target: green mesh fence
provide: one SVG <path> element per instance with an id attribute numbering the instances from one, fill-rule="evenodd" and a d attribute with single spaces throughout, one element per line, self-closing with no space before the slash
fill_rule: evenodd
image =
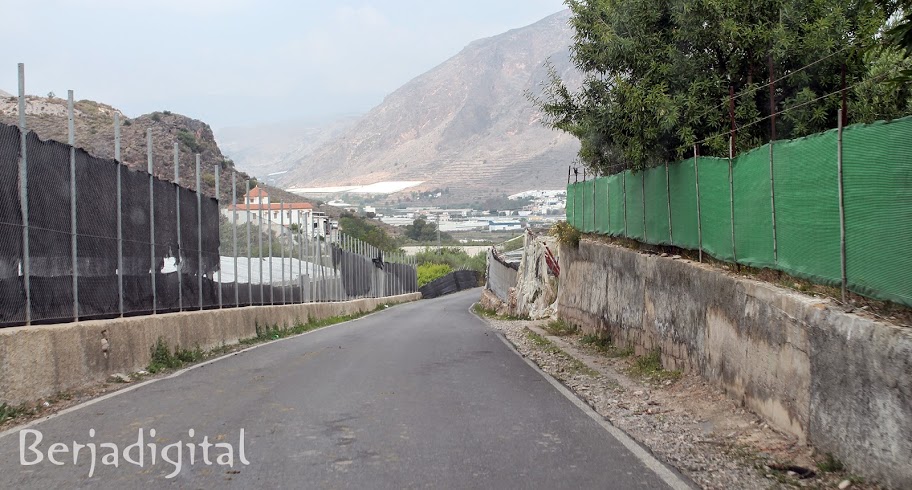
<path id="1" fill-rule="evenodd" d="M 592 193 L 592 181 L 587 181 L 580 183 L 578 194 L 578 196 L 582 205 L 580 230 L 589 233 L 595 232 L 593 225 L 593 207 L 594 201 Z"/>
<path id="2" fill-rule="evenodd" d="M 671 199 L 672 229 L 672 244 L 680 248 L 696 249 L 700 248 L 698 224 L 696 189 L 696 184 L 693 159 L 689 159 L 669 167 L 669 187 Z"/>
<path id="3" fill-rule="evenodd" d="M 847 277 L 850 288 L 859 293 L 912 306 L 912 163 L 910 159 L 909 147 L 912 142 L 912 117 L 890 122 L 868 125 L 859 125 L 846 128 L 843 135 L 843 174 L 846 228 L 846 254 Z"/>
<path id="4" fill-rule="evenodd" d="M 800 139 L 774 142 L 771 155 L 769 144 L 739 156 L 733 160 L 730 176 L 728 159 L 701 157 L 636 173 L 627 172 L 568 187 L 568 221 L 583 231 L 623 236 L 654 244 L 667 244 L 695 250 L 701 248 L 716 258 L 758 267 L 774 268 L 824 284 L 838 285 L 842 282 L 838 165 L 838 132 L 834 130 Z M 848 288 L 860 294 L 912 306 L 912 154 L 908 150 L 912 137 L 912 116 L 895 121 L 846 127 L 843 134 L 843 171 L 846 242 L 846 272 Z M 770 156 L 774 187 L 771 183 Z"/>
<path id="5" fill-rule="evenodd" d="M 728 159 L 705 157 L 698 157 L 699 173 L 700 212 L 702 225 L 702 244 L 704 251 L 720 260 L 733 260 L 731 225 L 731 202 L 728 165 Z"/>
<path id="6" fill-rule="evenodd" d="M 575 216 L 576 205 L 575 194 L 576 184 L 568 184 L 567 189 L 566 214 L 566 222 L 577 228 L 579 227 L 576 225 Z"/>
<path id="7" fill-rule="evenodd" d="M 643 184 L 643 172 L 634 173 L 630 171 L 626 171 L 624 175 L 625 177 L 627 213 L 627 237 L 636 239 L 646 241 L 644 217 Z"/>
<path id="8" fill-rule="evenodd" d="M 733 190 L 735 205 L 735 247 L 738 262 L 757 267 L 775 267 L 772 215 L 772 203 L 771 198 L 769 144 L 736 158 L 733 167 Z"/>
<path id="9" fill-rule="evenodd" d="M 608 177 L 608 195 L 610 200 L 609 209 L 609 233 L 614 236 L 621 236 L 625 234 L 625 207 L 623 181 L 623 174 L 615 174 Z"/>
<path id="10" fill-rule="evenodd" d="M 774 169 L 779 267 L 798 276 L 829 284 L 838 284 L 841 276 L 837 157 L 837 135 L 834 130 L 824 133 L 791 141 L 775 142 L 774 147 Z"/>
<path id="11" fill-rule="evenodd" d="M 608 179 L 603 177 L 595 181 L 596 190 L 595 191 L 597 207 L 596 226 L 596 231 L 601 234 L 609 234 L 610 202 L 608 199 Z"/>
<path id="12" fill-rule="evenodd" d="M 652 168 L 644 172 L 645 186 L 646 232 L 646 236 L 649 242 L 654 244 L 671 245 L 671 240 L 669 228 L 669 220 L 668 183 L 665 165 L 658 167 Z"/>

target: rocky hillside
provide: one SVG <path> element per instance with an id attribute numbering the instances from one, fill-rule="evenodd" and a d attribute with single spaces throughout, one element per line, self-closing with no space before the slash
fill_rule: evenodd
<path id="1" fill-rule="evenodd" d="M 76 145 L 93 155 L 105 158 L 114 158 L 114 115 L 119 113 L 122 124 L 121 152 L 123 162 L 131 168 L 146 171 L 147 166 L 146 131 L 151 128 L 153 144 L 153 167 L 155 176 L 170 181 L 174 181 L 173 142 L 179 142 L 179 169 L 181 184 L 187 187 L 195 188 L 195 152 L 201 155 L 201 184 L 204 194 L 214 197 L 215 191 L 214 167 L 220 166 L 221 199 L 230 203 L 231 171 L 235 169 L 233 162 L 224 156 L 214 139 L 212 130 L 206 123 L 166 111 L 130 118 L 111 106 L 92 101 L 82 100 L 74 103 Z M 67 101 L 58 97 L 52 98 L 28 96 L 26 110 L 26 122 L 28 129 L 35 132 L 40 138 L 67 142 Z M 0 122 L 13 125 L 18 124 L 18 105 L 16 97 L 0 97 Z M 289 202 L 304 201 L 298 196 L 275 190 L 270 193 Z M 244 193 L 244 180 L 250 178 L 246 173 L 238 172 L 239 199 Z"/>
<path id="2" fill-rule="evenodd" d="M 561 188 L 566 184 L 566 166 L 576 157 L 579 143 L 571 136 L 542 127 L 539 115 L 523 95 L 527 89 L 538 93 L 547 75 L 544 62 L 550 60 L 564 80 L 579 83 L 568 57 L 573 31 L 568 25 L 569 11 L 564 11 L 530 26 L 474 42 L 453 58 L 395 91 L 346 132 L 295 163 L 280 182 L 287 186 L 317 186 L 365 184 L 389 180 L 424 180 L 426 188 L 449 187 L 452 192 L 466 195 L 503 194 L 535 188 Z"/>

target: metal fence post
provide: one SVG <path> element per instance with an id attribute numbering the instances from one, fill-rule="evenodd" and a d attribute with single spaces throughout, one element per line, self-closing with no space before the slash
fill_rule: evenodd
<path id="1" fill-rule="evenodd" d="M 611 237 L 611 206 L 610 183 L 610 174 L 606 179 L 606 207 L 607 227 L 606 234 Z"/>
<path id="2" fill-rule="evenodd" d="M 197 195 L 197 211 L 198 257 L 198 304 L 199 310 L 203 310 L 203 271 L 202 248 L 202 237 L 201 222 L 202 218 L 201 207 L 202 198 L 200 169 L 201 165 L 201 156 L 197 153 L 195 156 L 195 171 Z"/>
<path id="3" fill-rule="evenodd" d="M 774 263 L 778 264 L 778 244 L 775 202 L 774 167 L 774 144 L 776 137 L 776 111 L 774 67 L 773 64 L 772 53 L 768 54 L 769 77 L 771 81 L 769 85 L 771 130 L 770 135 L 769 162 L 771 199 L 771 207 L 773 242 Z"/>
<path id="4" fill-rule="evenodd" d="M 318 228 L 318 235 L 316 245 L 318 257 L 319 257 L 318 262 L 320 269 L 320 285 L 318 291 L 319 299 L 321 302 L 325 300 L 325 272 L 323 266 L 322 241 L 322 234 L 323 230 Z"/>
<path id="5" fill-rule="evenodd" d="M 76 178 L 75 145 L 75 130 L 74 97 L 73 90 L 68 90 L 68 134 L 69 154 L 70 176 L 70 192 L 71 243 L 72 279 L 73 307 L 73 311 L 74 321 L 79 321 L 79 296 L 78 279 L 79 275 L 78 260 L 78 244 Z"/>
<path id="6" fill-rule="evenodd" d="M 285 254 L 284 239 L 285 235 L 284 214 L 284 201 L 280 201 L 280 237 L 279 242 L 281 270 L 282 292 L 282 305 L 286 304 L 286 288 L 285 265 Z"/>
<path id="7" fill-rule="evenodd" d="M 643 238 L 644 242 L 648 243 L 647 211 L 646 200 L 646 189 L 645 187 L 646 173 L 645 169 L 641 178 L 641 192 L 643 207 L 643 217 L 644 233 Z"/>
<path id="8" fill-rule="evenodd" d="M 596 198 L 596 188 L 597 184 L 598 174 L 596 174 L 592 182 L 592 215 L 593 233 L 597 233 L 597 224 L 596 215 L 597 211 Z"/>
<path id="9" fill-rule="evenodd" d="M 846 227 L 845 214 L 844 191 L 843 168 L 843 110 L 839 109 L 838 114 L 837 162 L 838 168 L 838 179 L 840 226 L 841 274 L 841 299 L 844 304 L 847 299 L 847 271 L 846 248 Z"/>
<path id="10" fill-rule="evenodd" d="M 219 244 L 217 249 L 219 266 L 217 272 L 217 278 L 218 284 L 217 291 L 219 303 L 219 309 L 223 309 L 223 297 L 221 263 L 221 240 L 219 237 Z M 216 164 L 214 167 L 215 185 L 215 192 L 216 200 L 220 203 L 220 164 Z"/>
<path id="11" fill-rule="evenodd" d="M 304 289 L 305 285 L 304 282 L 303 269 L 304 247 L 304 243 L 305 237 L 303 219 L 301 211 L 298 212 L 298 231 L 299 235 L 298 246 L 298 256 L 299 288 L 299 304 L 303 304 L 305 301 Z"/>
<path id="12" fill-rule="evenodd" d="M 149 206 L 150 228 L 150 271 L 152 294 L 152 313 L 157 314 L 157 299 L 155 241 L 154 192 L 154 183 L 152 145 L 152 135 L 151 128 L 147 128 L 147 161 L 149 177 Z"/>
<path id="13" fill-rule="evenodd" d="M 118 291 L 119 313 L 122 318 L 124 314 L 123 271 L 123 241 L 122 218 L 122 176 L 123 166 L 121 160 L 121 127 L 119 114 L 115 111 L 114 120 L 115 142 L 115 160 L 118 164 L 117 169 L 116 189 L 117 213 L 117 245 Z"/>
<path id="14" fill-rule="evenodd" d="M 674 245 L 673 232 L 672 217 L 672 213 L 670 199 L 670 182 L 669 167 L 667 162 L 665 162 L 666 184 L 666 193 L 667 203 L 669 231 L 669 240 L 670 244 Z"/>
<path id="15" fill-rule="evenodd" d="M 246 179 L 245 192 L 246 225 L 247 241 L 247 263 L 248 299 L 247 306 L 253 306 L 253 301 L 252 294 L 253 290 L 252 275 L 252 247 L 251 224 L 250 203 L 249 203 L 250 185 L 250 181 Z"/>
<path id="16" fill-rule="evenodd" d="M 268 267 L 269 287 L 270 305 L 274 305 L 274 292 L 273 269 L 273 228 L 272 205 L 271 201 L 268 205 L 269 213 L 267 219 L 268 237 L 268 251 L 269 255 L 268 260 Z"/>
<path id="17" fill-rule="evenodd" d="M 262 199 L 262 191 L 260 191 L 257 196 L 258 208 L 258 217 L 259 221 L 258 232 L 258 261 L 259 279 L 261 300 L 260 305 L 265 307 L 265 292 L 264 285 L 263 262 L 263 214 L 264 212 Z M 254 188 L 257 189 L 258 185 Z"/>
<path id="18" fill-rule="evenodd" d="M 238 264 L 238 251 L 237 228 L 237 188 L 236 171 L 232 171 L 232 226 L 234 279 L 235 303 L 235 308 L 240 306 L 239 297 Z"/>
<path id="19" fill-rule="evenodd" d="M 183 245 L 181 235 L 181 212 L 179 158 L 179 144 L 174 141 L 173 146 L 174 176 L 174 183 L 176 187 L 176 224 L 177 250 L 175 253 L 175 258 L 176 270 L 178 278 L 178 311 L 183 311 L 183 264 L 182 257 Z"/>
<path id="20" fill-rule="evenodd" d="M 19 179 L 20 183 L 20 204 L 23 224 L 22 233 L 22 263 L 23 285 L 25 296 L 25 325 L 31 325 L 30 265 L 29 238 L 29 216 L 28 193 L 27 137 L 26 116 L 25 83 L 24 63 L 18 63 L 18 87 L 19 91 L 18 106 L 20 141 Z"/>
<path id="21" fill-rule="evenodd" d="M 703 262 L 702 229 L 701 202 L 700 197 L 699 174 L 699 163 L 698 148 L 695 144 L 694 149 L 694 159 L 695 177 L 697 208 L 698 230 L 699 254 L 699 261 Z"/>
<path id="22" fill-rule="evenodd" d="M 730 213 L 731 235 L 732 255 L 733 261 L 737 264 L 736 242 L 735 237 L 735 221 L 734 204 L 733 181 L 733 169 L 734 147 L 734 136 L 732 136 L 730 140 L 730 148 L 728 166 L 730 197 Z"/>
<path id="23" fill-rule="evenodd" d="M 627 196 L 626 187 L 626 175 L 627 171 L 625 170 L 623 174 L 622 173 L 623 183 L 622 181 L 623 187 L 624 217 L 624 236 L 629 238 L 628 227 L 628 222 L 627 203 L 626 194 Z"/>

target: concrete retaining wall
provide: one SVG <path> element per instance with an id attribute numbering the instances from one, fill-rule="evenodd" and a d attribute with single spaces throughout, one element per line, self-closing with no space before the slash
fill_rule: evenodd
<path id="1" fill-rule="evenodd" d="M 242 339 L 256 337 L 256 326 L 276 326 L 287 328 L 310 320 L 373 311 L 378 305 L 401 303 L 421 299 L 418 293 L 384 298 L 365 299 L 336 303 L 320 303 L 199 311 L 53 325 L 0 329 L 0 403 L 19 404 L 71 390 L 76 390 L 107 379 L 112 374 L 134 372 L 145 368 L 150 362 L 150 349 L 160 336 L 172 347 L 211 349 L 223 345 L 237 344 Z"/>
<path id="2" fill-rule="evenodd" d="M 583 240 L 578 249 L 563 246 L 560 254 L 561 278 L 558 299 L 558 316 L 591 332 L 609 333 L 618 345 L 634 347 L 638 354 L 660 349 L 664 367 L 697 373 L 720 386 L 777 427 L 844 461 L 853 472 L 879 480 L 892 488 L 912 488 L 912 372 L 912 331 L 843 312 L 827 301 L 810 297 L 769 284 L 731 275 L 689 261 L 642 254 L 624 248 Z"/>

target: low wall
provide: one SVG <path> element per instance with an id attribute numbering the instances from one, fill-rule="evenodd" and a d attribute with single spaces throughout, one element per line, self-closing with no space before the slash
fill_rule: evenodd
<path id="1" fill-rule="evenodd" d="M 813 298 L 770 284 L 727 274 L 690 261 L 642 254 L 620 247 L 583 240 L 578 249 L 562 246 L 560 255 L 561 277 L 558 299 L 558 315 L 590 332 L 609 334 L 617 344 L 634 348 L 640 354 L 660 349 L 664 368 L 695 372 L 720 386 L 777 427 L 844 461 L 852 471 L 895 488 L 912 488 L 912 366 L 912 330 L 896 327 L 843 312 L 827 301 Z"/>
<path id="2" fill-rule="evenodd" d="M 0 329 L 0 403 L 17 404 L 88 386 L 105 380 L 112 374 L 134 372 L 145 368 L 150 363 L 150 349 L 158 338 L 163 338 L 170 347 L 211 349 L 223 345 L 237 344 L 242 339 L 256 337 L 256 326 L 277 326 L 287 328 L 314 319 L 368 312 L 383 304 L 396 304 L 420 299 L 419 292 L 394 297 L 361 299 L 345 302 L 252 307 L 177 313 L 53 325 Z"/>

